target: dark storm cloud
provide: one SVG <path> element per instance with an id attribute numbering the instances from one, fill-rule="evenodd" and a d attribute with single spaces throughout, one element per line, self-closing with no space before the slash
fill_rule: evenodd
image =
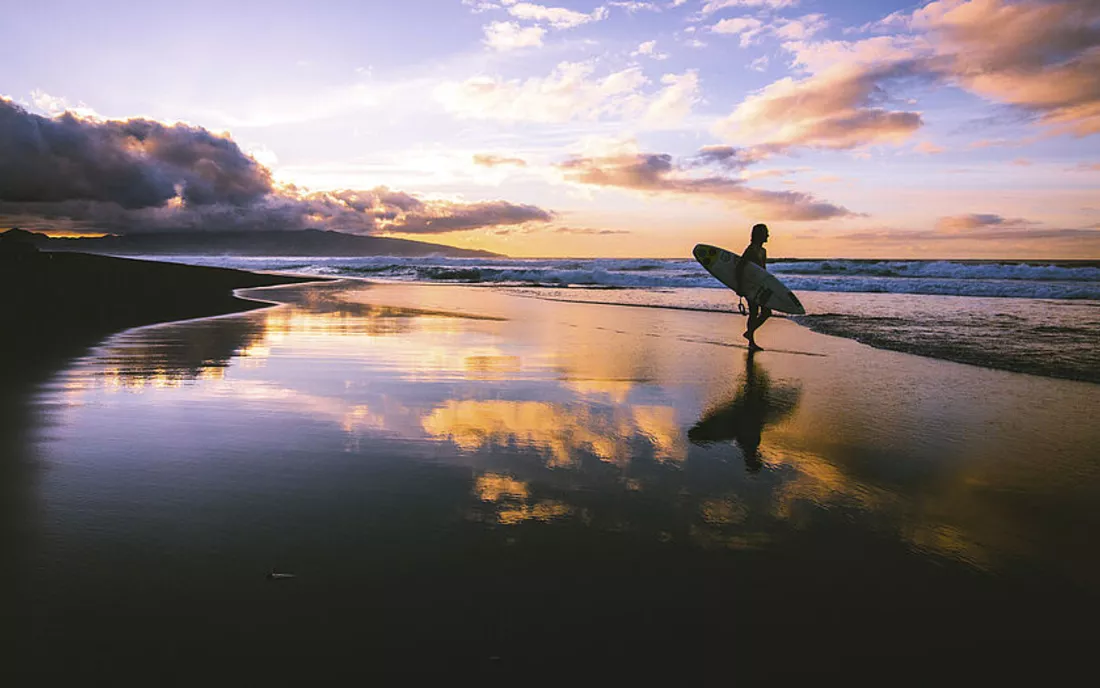
<path id="1" fill-rule="evenodd" d="M 356 234 L 368 234 L 381 232 L 435 234 L 490 227 L 547 222 L 554 218 L 552 213 L 538 207 L 499 201 L 464 203 L 420 200 L 408 194 L 380 187 L 372 190 L 348 190 L 292 195 L 288 192 L 270 195 L 247 205 L 226 204 L 166 206 L 129 210 L 116 204 L 93 201 L 65 201 L 57 203 L 12 203 L 0 201 L 0 220 L 29 229 L 63 229 L 73 231 L 105 231 L 124 234 L 164 231 L 216 231 L 325 229 Z"/>
<path id="2" fill-rule="evenodd" d="M 178 195 L 191 204 L 247 203 L 271 192 L 270 172 L 240 150 L 236 143 L 201 128 L 180 124 L 168 126 L 151 120 L 96 121 L 79 118 L 68 112 L 55 119 L 35 115 L 0 97 L 0 201 L 25 203 L 79 200 L 111 202 L 129 210 L 160 206 Z"/>
<path id="3" fill-rule="evenodd" d="M 106 120 L 83 119 L 68 112 L 54 119 L 32 114 L 8 100 L 0 98 L 0 222 L 36 229 L 128 233 L 166 231 L 289 230 L 317 228 L 361 234 L 380 232 L 429 234 L 551 221 L 553 214 L 541 208 L 499 200 L 471 203 L 425 200 L 413 194 L 384 187 L 312 193 L 293 187 L 273 188 L 270 171 L 242 152 L 234 141 L 201 128 L 180 124 L 168 125 L 144 119 Z"/>
<path id="4" fill-rule="evenodd" d="M 743 180 L 721 176 L 692 177 L 679 174 L 669 154 L 638 153 L 604 157 L 574 157 L 558 165 L 567 180 L 588 185 L 629 189 L 645 192 L 686 196 L 703 196 L 722 200 L 750 212 L 781 220 L 816 220 L 854 215 L 850 210 L 819 200 L 810 194 L 792 191 L 771 191 L 747 187 Z M 696 166 L 696 161 L 688 161 L 688 167 Z M 723 153 L 725 159 L 732 157 Z"/>

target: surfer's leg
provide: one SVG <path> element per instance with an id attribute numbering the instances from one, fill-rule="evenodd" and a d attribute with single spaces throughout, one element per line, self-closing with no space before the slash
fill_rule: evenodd
<path id="1" fill-rule="evenodd" d="M 761 323 L 760 317 L 761 313 L 761 308 L 750 300 L 749 305 L 749 314 L 747 324 L 747 329 L 743 336 L 749 343 L 750 351 L 761 348 L 756 344 L 754 337 L 754 333 Z"/>

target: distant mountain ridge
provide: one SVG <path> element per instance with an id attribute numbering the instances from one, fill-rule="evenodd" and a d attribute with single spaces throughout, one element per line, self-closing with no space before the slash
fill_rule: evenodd
<path id="1" fill-rule="evenodd" d="M 250 256 L 316 256 L 347 257 L 383 255 L 408 257 L 435 255 L 450 257 L 492 257 L 501 255 L 489 251 L 459 248 L 426 242 L 384 237 L 362 236 L 324 230 L 250 231 L 219 232 L 213 231 L 163 232 L 89 238 L 52 238 L 45 235 L 16 228 L 3 233 L 4 239 L 30 242 L 44 251 L 74 251 L 120 255 L 208 254 Z"/>

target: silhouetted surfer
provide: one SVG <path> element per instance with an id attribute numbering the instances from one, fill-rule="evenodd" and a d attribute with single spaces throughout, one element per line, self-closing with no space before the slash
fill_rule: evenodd
<path id="1" fill-rule="evenodd" d="M 751 242 L 742 255 L 735 268 L 735 281 L 739 293 L 745 293 L 743 286 L 743 277 L 746 261 L 754 263 L 766 270 L 766 250 L 763 245 L 769 239 L 769 232 L 766 224 L 757 224 L 752 227 L 751 234 Z M 750 298 L 747 328 L 743 335 L 749 342 L 750 351 L 763 350 L 756 343 L 754 337 L 755 332 L 772 314 L 772 310 L 755 302 Z"/>

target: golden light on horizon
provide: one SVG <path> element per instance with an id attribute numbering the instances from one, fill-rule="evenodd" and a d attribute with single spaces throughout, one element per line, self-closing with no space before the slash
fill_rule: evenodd
<path id="1" fill-rule="evenodd" d="M 56 239 L 74 239 L 97 238 L 101 238 L 114 235 L 104 232 L 76 232 L 69 230 L 35 230 L 35 233 L 42 234 L 48 237 Z"/>

